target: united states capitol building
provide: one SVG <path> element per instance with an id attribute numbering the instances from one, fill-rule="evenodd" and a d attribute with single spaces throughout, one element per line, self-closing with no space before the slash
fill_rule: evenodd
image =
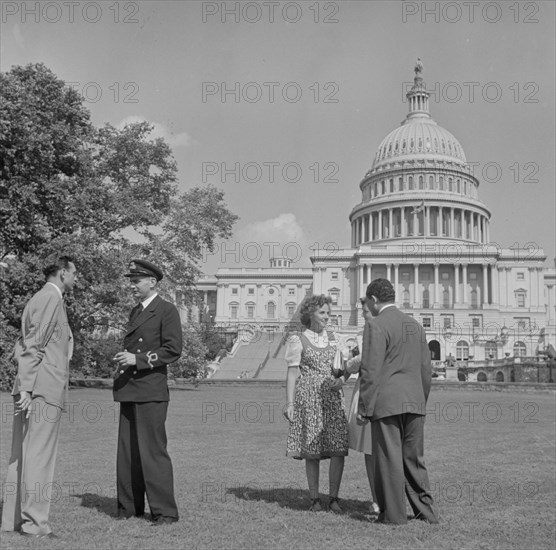
<path id="1" fill-rule="evenodd" d="M 414 85 L 407 94 L 409 112 L 401 125 L 389 133 L 378 146 L 372 165 L 360 182 L 361 200 L 349 213 L 351 228 L 350 246 L 336 250 L 334 254 L 316 254 L 311 258 L 312 268 L 294 268 L 288 258 L 272 258 L 269 268 L 221 268 L 215 275 L 197 281 L 203 304 L 199 311 L 200 320 L 230 329 L 250 332 L 252 343 L 246 347 L 254 351 L 253 333 L 278 334 L 287 326 L 306 293 L 324 294 L 332 297 L 332 321 L 340 333 L 355 335 L 363 327 L 359 300 L 371 280 L 380 277 L 388 278 L 395 287 L 398 307 L 419 321 L 425 328 L 433 361 L 444 364 L 450 361 L 496 365 L 513 358 L 537 356 L 556 342 L 556 269 L 543 267 L 547 257 L 542 250 L 502 249 L 490 240 L 491 211 L 480 199 L 480 182 L 467 162 L 463 147 L 454 135 L 436 123 L 429 112 L 429 95 L 422 77 L 422 67 L 419 62 L 415 69 Z M 260 346 L 265 355 L 242 363 L 241 377 L 271 377 L 284 370 L 279 337 L 266 339 Z M 506 375 L 500 370 L 495 379 L 504 380 Z M 223 362 L 220 378 L 226 369 Z"/>

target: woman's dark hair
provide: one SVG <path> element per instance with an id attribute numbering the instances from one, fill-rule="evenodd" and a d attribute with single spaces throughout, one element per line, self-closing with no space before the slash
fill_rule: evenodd
<path id="1" fill-rule="evenodd" d="M 395 291 L 392 285 L 389 280 L 383 278 L 379 278 L 372 281 L 368 286 L 366 292 L 366 296 L 369 300 L 373 296 L 375 296 L 379 302 L 384 303 L 391 302 L 395 302 Z"/>
<path id="2" fill-rule="evenodd" d="M 331 298 L 322 294 L 320 295 L 312 295 L 305 298 L 301 304 L 299 311 L 301 324 L 306 327 L 310 327 L 312 316 L 315 312 L 326 304 L 330 305 L 332 302 Z"/>
<path id="3" fill-rule="evenodd" d="M 46 279 L 57 274 L 59 270 L 66 269 L 70 269 L 69 263 L 73 263 L 73 259 L 69 256 L 64 255 L 59 257 L 47 265 L 43 270 L 44 275 Z"/>

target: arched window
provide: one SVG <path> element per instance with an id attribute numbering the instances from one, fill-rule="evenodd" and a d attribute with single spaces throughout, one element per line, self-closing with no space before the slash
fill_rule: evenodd
<path id="1" fill-rule="evenodd" d="M 276 306 L 274 302 L 270 301 L 267 304 L 267 318 L 270 319 L 274 319 L 275 317 Z"/>
<path id="2" fill-rule="evenodd" d="M 394 193 L 394 179 L 390 179 L 390 193 Z"/>
<path id="3" fill-rule="evenodd" d="M 461 340 L 457 342 L 456 349 L 456 359 L 460 361 L 469 359 L 469 347 L 468 343 L 464 340 Z"/>
<path id="4" fill-rule="evenodd" d="M 408 290 L 406 288 L 403 293 L 403 307 L 408 308 L 410 307 L 410 295 Z"/>
<path id="5" fill-rule="evenodd" d="M 429 189 L 433 190 L 434 188 L 434 178 L 431 174 L 429 177 Z"/>
<path id="6" fill-rule="evenodd" d="M 403 178 L 401 177 L 400 176 L 398 181 L 399 187 L 399 191 L 403 191 L 404 189 Z"/>
<path id="7" fill-rule="evenodd" d="M 448 181 L 448 190 L 449 192 L 453 192 L 453 179 L 450 177 Z"/>
<path id="8" fill-rule="evenodd" d="M 498 355 L 498 350 L 496 342 L 492 341 L 488 341 L 485 345 L 485 353 L 486 359 L 497 359 Z"/>
<path id="9" fill-rule="evenodd" d="M 424 189 L 424 178 L 421 174 L 421 176 L 419 176 L 419 189 Z"/>
<path id="10" fill-rule="evenodd" d="M 230 318 L 235 319 L 237 319 L 238 310 L 239 304 L 236 302 L 232 302 L 229 304 L 230 314 Z"/>
<path id="11" fill-rule="evenodd" d="M 495 377 L 495 381 L 498 382 L 504 382 L 504 375 L 502 371 L 497 371 Z"/>
<path id="12" fill-rule="evenodd" d="M 444 190 L 444 180 L 443 176 L 440 176 L 439 179 L 439 190 Z"/>
<path id="13" fill-rule="evenodd" d="M 461 183 L 459 177 L 456 181 L 456 191 L 457 193 L 461 193 Z"/>
<path id="14" fill-rule="evenodd" d="M 515 357 L 522 357 L 526 356 L 526 345 L 521 341 L 517 341 L 516 343 L 515 341 L 513 348 L 513 352 Z"/>
<path id="15" fill-rule="evenodd" d="M 479 308 L 478 307 L 478 296 L 477 291 L 476 289 L 472 289 L 470 293 L 471 301 L 471 307 L 475 309 Z"/>
<path id="16" fill-rule="evenodd" d="M 450 294 L 448 289 L 444 289 L 443 292 L 443 307 L 445 308 L 449 308 L 450 306 Z"/>
<path id="17" fill-rule="evenodd" d="M 381 194 L 384 195 L 386 191 L 385 186 L 385 182 L 384 179 L 381 183 Z"/>
<path id="18" fill-rule="evenodd" d="M 485 372 L 479 372 L 477 375 L 477 381 L 480 382 L 486 382 L 487 380 L 487 376 Z"/>
<path id="19" fill-rule="evenodd" d="M 423 292 L 423 302 L 422 306 L 424 309 L 428 309 L 430 306 L 430 294 L 428 289 L 424 289 Z"/>
<path id="20" fill-rule="evenodd" d="M 409 190 L 413 190 L 414 189 L 413 182 L 413 178 L 414 177 L 410 176 L 408 178 L 408 186 Z"/>

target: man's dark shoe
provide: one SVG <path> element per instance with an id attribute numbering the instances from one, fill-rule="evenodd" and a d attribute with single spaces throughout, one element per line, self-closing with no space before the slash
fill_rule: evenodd
<path id="1" fill-rule="evenodd" d="M 438 518 L 435 516 L 426 516 L 422 514 L 418 514 L 413 518 L 415 519 L 423 521 L 432 524 L 438 524 L 439 522 Z"/>
<path id="2" fill-rule="evenodd" d="M 174 523 L 178 521 L 178 518 L 171 517 L 165 516 L 159 516 L 155 519 L 153 519 L 153 525 L 161 525 L 170 524 Z"/>
<path id="3" fill-rule="evenodd" d="M 28 538 L 41 539 L 58 539 L 59 537 L 53 533 L 52 532 L 44 534 L 37 534 L 29 533 L 22 531 L 21 530 L 20 535 Z"/>

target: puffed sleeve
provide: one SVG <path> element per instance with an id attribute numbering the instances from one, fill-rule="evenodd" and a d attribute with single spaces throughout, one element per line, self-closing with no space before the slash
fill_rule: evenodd
<path id="1" fill-rule="evenodd" d="M 287 340 L 285 354 L 285 359 L 288 367 L 293 366 L 298 366 L 301 360 L 302 344 L 299 335 L 290 335 Z"/>

